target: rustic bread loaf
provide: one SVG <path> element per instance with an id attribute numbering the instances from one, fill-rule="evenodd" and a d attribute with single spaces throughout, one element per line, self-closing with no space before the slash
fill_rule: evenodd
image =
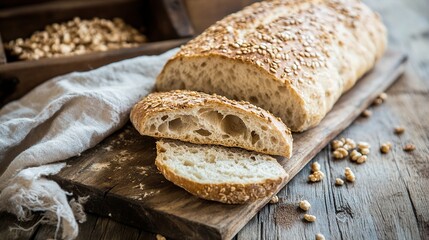
<path id="1" fill-rule="evenodd" d="M 279 116 L 292 131 L 303 131 L 319 123 L 343 93 L 352 87 L 360 77 L 374 66 L 376 60 L 382 56 L 386 46 L 386 30 L 379 16 L 360 1 L 352 0 L 275 0 L 256 3 L 216 23 L 183 47 L 174 57 L 170 59 L 157 79 L 156 86 L 160 92 L 175 89 L 187 89 L 220 94 L 232 99 L 246 100 Z"/>
<path id="2" fill-rule="evenodd" d="M 271 196 L 281 183 L 283 179 L 287 178 L 287 174 L 281 165 L 273 158 L 268 155 L 259 154 L 236 148 L 228 148 L 212 145 L 199 145 L 171 140 L 162 140 L 157 142 L 157 156 L 155 162 L 156 165 L 161 172 L 168 180 L 181 187 L 192 194 L 205 199 L 231 204 L 241 204 L 261 198 Z"/>
<path id="3" fill-rule="evenodd" d="M 290 157 L 292 150 L 292 137 L 289 130 L 282 121 L 266 111 L 247 102 L 233 101 L 221 96 L 189 91 L 178 90 L 169 92 L 152 93 L 135 105 L 131 112 L 131 120 L 136 129 L 143 135 L 164 138 L 170 138 L 200 144 L 213 144 L 231 147 L 237 147 L 269 154 Z"/>

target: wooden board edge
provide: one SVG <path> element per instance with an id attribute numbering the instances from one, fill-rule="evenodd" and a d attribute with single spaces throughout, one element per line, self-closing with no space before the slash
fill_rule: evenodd
<path id="1" fill-rule="evenodd" d="M 93 213 L 103 217 L 107 217 L 124 224 L 151 232 L 156 234 L 159 233 L 165 236 L 177 236 L 179 237 L 173 239 L 182 239 L 183 237 L 176 234 L 183 234 L 183 231 L 187 232 L 193 239 L 222 239 L 221 233 L 218 228 L 206 225 L 187 219 L 177 216 L 143 207 L 142 201 L 131 200 L 110 192 L 115 186 L 102 191 L 74 181 L 68 181 L 56 175 L 52 175 L 47 177 L 55 181 L 65 190 L 73 193 L 73 198 L 89 196 L 89 200 L 84 206 L 86 212 Z M 129 222 L 118 221 L 117 219 L 123 219 L 125 215 Z M 179 228 L 181 232 L 176 231 Z M 153 221 L 157 219 L 160 221 Z M 140 214 L 142 212 L 145 214 Z"/>

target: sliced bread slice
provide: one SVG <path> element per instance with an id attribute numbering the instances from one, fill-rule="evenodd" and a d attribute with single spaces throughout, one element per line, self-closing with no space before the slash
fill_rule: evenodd
<path id="1" fill-rule="evenodd" d="M 156 143 L 157 150 L 156 165 L 166 179 L 183 188 L 190 193 L 201 198 L 231 204 L 243 204 L 261 198 L 272 196 L 283 180 L 288 177 L 286 172 L 276 159 L 270 156 L 235 148 L 228 148 L 212 145 L 199 145 L 172 140 L 161 140 Z"/>
<path id="2" fill-rule="evenodd" d="M 194 91 L 179 90 L 168 92 L 152 93 L 135 105 L 131 112 L 131 121 L 140 134 L 163 138 L 168 138 L 200 144 L 211 144 L 242 148 L 272 155 L 279 155 L 290 158 L 292 151 L 292 137 L 291 133 L 284 123 L 267 111 L 243 101 L 239 102 L 217 95 L 211 95 Z"/>

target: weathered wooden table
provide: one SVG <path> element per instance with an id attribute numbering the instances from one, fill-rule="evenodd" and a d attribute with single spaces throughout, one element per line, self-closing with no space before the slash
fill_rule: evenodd
<path id="1" fill-rule="evenodd" d="M 323 233 L 327 239 L 429 239 L 429 50 L 429 2 L 425 0 L 395 0 L 373 1 L 365 0 L 370 6 L 380 12 L 389 30 L 390 45 L 402 49 L 409 54 L 409 62 L 404 75 L 387 92 L 389 97 L 385 103 L 371 108 L 373 115 L 369 118 L 358 118 L 341 136 L 369 142 L 372 147 L 369 159 L 365 164 L 357 165 L 347 160 L 333 160 L 330 146 L 324 149 L 312 160 L 320 162 L 326 177 L 321 183 L 308 184 L 309 165 L 304 169 L 279 193 L 280 203 L 265 206 L 237 235 L 235 239 L 314 239 L 316 233 Z M 93 215 L 88 215 L 88 221 L 80 225 L 80 233 L 78 239 L 155 239 L 156 235 Z M 44 239 L 53 237 L 55 228 L 47 226 L 39 226 L 28 231 L 9 231 L 9 227 L 14 227 L 16 223 L 24 227 L 28 227 L 35 223 L 38 219 L 25 223 L 18 223 L 13 215 L 0 213 L 0 239 Z M 316 223 L 307 223 L 301 219 L 304 213 L 297 208 L 297 202 L 305 198 L 312 204 L 311 213 L 317 216 Z M 334 185 L 335 178 L 342 176 L 346 166 L 352 167 L 357 178 L 355 183 L 338 187 Z M 387 141 L 393 142 L 393 147 L 389 154 L 381 154 L 378 146 Z M 401 149 L 409 142 L 417 147 L 414 152 L 406 152 Z M 405 133 L 399 136 L 394 134 L 393 129 L 397 126 L 405 126 Z"/>

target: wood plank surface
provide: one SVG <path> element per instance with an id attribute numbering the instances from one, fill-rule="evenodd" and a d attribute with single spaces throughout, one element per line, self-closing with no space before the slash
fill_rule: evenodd
<path id="1" fill-rule="evenodd" d="M 279 194 L 280 200 L 279 204 L 267 204 L 233 239 L 315 239 L 314 234 L 320 232 L 328 239 L 429 239 L 429 178 L 427 171 L 429 164 L 429 116 L 427 104 L 429 100 L 429 14 L 429 4 L 427 0 L 399 0 L 369 1 L 364 1 L 380 13 L 389 29 L 389 46 L 407 52 L 409 59 L 404 75 L 387 91 L 389 98 L 383 105 L 371 108 L 373 114 L 369 119 L 359 118 L 346 130 L 339 135 L 370 142 L 372 147 L 368 162 L 362 165 L 353 164 L 346 160 L 332 160 L 330 147 L 324 148 L 313 160 L 321 164 L 326 176 L 324 181 L 314 184 L 307 183 L 309 165 L 296 175 Z M 88 214 L 88 221 L 80 226 L 79 239 L 97 239 L 102 238 L 129 239 L 156 239 L 154 235 L 139 229 L 125 226 L 110 219 Z M 6 214 L 0 214 L 0 239 L 16 239 L 53 238 L 54 227 L 40 226 L 30 233 L 12 231 L 8 231 L 8 227 L 17 224 L 29 227 L 30 223 L 18 223 L 14 217 Z M 334 187 L 332 180 L 343 174 L 344 166 L 351 166 L 357 177 L 355 184 L 347 184 L 341 187 Z M 302 220 L 303 212 L 297 208 L 297 202 L 302 199 L 307 199 L 312 205 L 310 212 L 318 217 L 316 223 L 307 223 Z M 379 143 L 390 140 L 394 145 L 392 152 L 386 155 L 380 155 L 378 151 Z M 401 145 L 412 141 L 416 146 L 416 150 L 411 153 L 402 152 Z M 397 125 L 403 125 L 407 129 L 402 136 L 393 135 L 392 129 Z M 129 232 L 139 231 L 139 237 L 132 238 Z M 118 233 L 125 234 L 122 238 L 112 232 L 120 229 Z"/>
<path id="2" fill-rule="evenodd" d="M 184 238 L 189 239 L 230 239 L 268 202 L 269 198 L 262 199 L 246 205 L 228 205 L 199 199 L 167 181 L 157 170 L 154 164 L 154 160 L 156 156 L 154 139 L 149 137 L 143 137 L 129 124 L 95 147 L 68 161 L 69 166 L 53 178 L 64 188 L 78 195 L 91 195 L 90 200 L 86 206 L 86 210 L 93 212 L 136 227 L 140 227 L 176 239 Z M 282 187 L 292 178 L 334 137 L 343 130 L 385 89 L 390 86 L 402 71 L 405 58 L 403 54 L 389 50 L 372 71 L 362 78 L 355 87 L 344 95 L 325 118 L 320 125 L 304 133 L 294 134 L 294 151 L 293 156 L 290 160 L 279 158 L 280 163 L 284 166 L 290 177 L 282 183 Z"/>

